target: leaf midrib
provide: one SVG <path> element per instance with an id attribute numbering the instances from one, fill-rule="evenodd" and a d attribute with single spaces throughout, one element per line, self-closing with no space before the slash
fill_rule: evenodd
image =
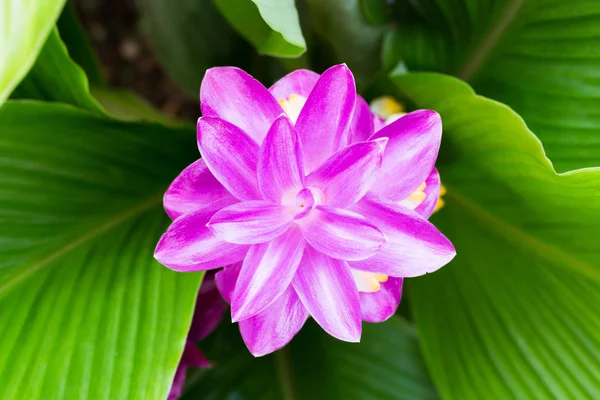
<path id="1" fill-rule="evenodd" d="M 48 265 L 54 261 L 96 238 L 104 233 L 134 217 L 138 216 L 152 208 L 161 204 L 163 194 L 161 193 L 149 197 L 145 200 L 106 220 L 95 228 L 90 228 L 87 233 L 76 237 L 55 251 L 42 258 L 38 262 L 22 267 L 19 272 L 8 279 L 0 285 L 0 297 L 35 273 Z"/>
<path id="2" fill-rule="evenodd" d="M 574 257 L 570 254 L 561 249 L 546 243 L 531 235 L 515 226 L 504 221 L 488 211 L 480 205 L 463 195 L 458 191 L 444 183 L 448 190 L 447 197 L 453 199 L 474 216 L 480 220 L 494 227 L 497 232 L 512 240 L 516 239 L 522 243 L 537 252 L 545 258 L 561 261 L 551 263 L 554 265 L 558 264 L 568 270 L 575 271 L 600 283 L 600 270 L 589 264 Z"/>
<path id="3" fill-rule="evenodd" d="M 465 81 L 469 81 L 479 70 L 488 56 L 500 41 L 503 35 L 515 19 L 525 2 L 525 0 L 513 0 L 504 10 L 501 14 L 496 24 L 492 27 L 467 59 L 463 66 L 457 71 L 456 76 Z"/>

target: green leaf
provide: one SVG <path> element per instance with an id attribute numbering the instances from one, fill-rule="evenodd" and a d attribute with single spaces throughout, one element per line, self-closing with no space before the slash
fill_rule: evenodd
<path id="1" fill-rule="evenodd" d="M 298 13 L 293 0 L 214 0 L 215 4 L 232 26 L 257 49 L 260 54 L 282 57 L 298 57 L 306 51 L 306 44 L 300 26 Z"/>
<path id="2" fill-rule="evenodd" d="M 167 126 L 180 127 L 190 126 L 194 129 L 192 124 L 169 117 L 156 109 L 144 99 L 130 91 L 111 88 L 100 87 L 92 89 L 92 94 L 97 100 L 112 117 L 118 119 L 125 121 L 146 121 L 157 122 Z"/>
<path id="3" fill-rule="evenodd" d="M 238 65 L 235 61 L 238 56 L 244 63 L 251 56 L 251 47 L 245 43 L 226 22 L 215 7 L 212 0 L 180 0 L 175 8 L 171 0 L 144 0 L 139 3 L 141 18 L 141 25 L 151 44 L 157 56 L 167 71 L 179 86 L 187 93 L 194 98 L 198 98 L 200 84 L 206 69 L 218 65 Z"/>
<path id="4" fill-rule="evenodd" d="M 359 0 L 308 0 L 312 27 L 320 38 L 334 50 L 322 49 L 313 61 L 324 69 L 335 63 L 347 63 L 360 86 L 365 86 L 373 80 L 381 65 L 380 58 L 381 44 L 384 28 L 371 25 L 365 19 L 362 13 Z M 331 52 L 335 57 L 331 59 Z M 326 59 L 324 66 L 322 61 Z"/>
<path id="5" fill-rule="evenodd" d="M 478 93 L 501 101 L 513 107 L 524 119 L 544 144 L 545 149 L 559 171 L 599 165 L 598 134 L 600 126 L 600 87 L 598 83 L 600 67 L 600 2 L 593 0 L 580 0 L 575 2 L 546 0 L 502 0 L 493 2 L 481 0 L 424 0 L 418 2 L 418 10 L 407 16 L 396 35 L 395 46 L 390 47 L 396 60 L 403 59 L 412 70 L 433 70 L 453 74 L 471 83 Z"/>
<path id="6" fill-rule="evenodd" d="M 370 23 L 376 25 L 382 25 L 388 22 L 389 16 L 389 10 L 390 2 L 386 0 L 360 0 L 361 7 L 366 20 Z"/>
<path id="7" fill-rule="evenodd" d="M 7 102 L 0 111 L 0 249 L 0 399 L 17 399 L 165 399 L 186 339 L 200 278 L 200 274 L 179 274 L 166 269 L 153 260 L 153 248 L 168 222 L 160 203 L 165 188 L 177 173 L 197 156 L 193 130 L 174 130 L 150 124 L 129 124 L 113 121 L 62 104 L 30 102 Z"/>
<path id="8" fill-rule="evenodd" d="M 600 303 L 600 248 L 598 244 L 598 227 L 600 223 L 600 168 L 585 169 L 559 175 L 555 173 L 539 141 L 516 113 L 506 106 L 474 94 L 468 85 L 450 77 L 434 74 L 417 73 L 393 77 L 400 91 L 418 107 L 435 109 L 441 114 L 444 125 L 444 136 L 439 167 L 443 184 L 447 187 L 446 205 L 432 220 L 454 243 L 458 254 L 452 263 L 433 274 L 410 281 L 411 304 L 430 371 L 438 389 L 444 399 L 521 398 L 594 398 L 600 391 L 600 335 L 600 320 L 596 305 Z"/>
<path id="9" fill-rule="evenodd" d="M 174 118 L 170 118 L 130 91 L 108 88 L 101 82 L 90 91 L 86 75 L 70 56 L 55 28 L 51 34 L 34 66 L 26 77 L 12 94 L 11 99 L 25 99 L 61 102 L 79 107 L 100 114 L 106 114 L 116 119 L 127 121 L 151 121 L 177 127 L 188 125 Z M 69 31 L 70 40 L 76 46 L 81 46 L 82 32 L 78 30 Z M 78 56 L 83 58 L 88 49 L 74 49 L 81 54 Z M 89 58 L 94 53 L 88 53 L 88 62 L 92 62 Z M 80 29 L 75 24 L 71 29 Z"/>
<path id="10" fill-rule="evenodd" d="M 60 102 L 72 105 L 98 113 L 102 113 L 101 108 L 89 92 L 87 77 L 80 67 L 72 60 L 56 29 L 54 29 L 48 38 L 33 67 L 25 78 L 15 90 L 11 97 L 15 99 L 29 99 Z"/>
<path id="11" fill-rule="evenodd" d="M 181 400 L 206 399 L 248 399 L 299 400 L 342 399 L 346 400 L 379 399 L 437 399 L 437 394 L 427 374 L 417 342 L 416 333 L 413 327 L 397 316 L 380 324 L 364 324 L 361 344 L 353 344 L 340 341 L 326 334 L 311 319 L 287 348 L 265 357 L 253 358 L 241 341 L 239 332 L 234 325 L 224 323 L 220 330 L 199 347 L 207 349 L 207 355 L 215 367 L 210 370 L 201 370 L 191 380 L 191 384 Z"/>
<path id="12" fill-rule="evenodd" d="M 0 107 L 19 83 L 25 76 L 34 63 L 37 56 L 44 44 L 66 0 L 3 0 L 0 4 L 0 25 L 2 32 L 0 36 Z"/>
<path id="13" fill-rule="evenodd" d="M 68 50 L 70 56 L 84 71 L 92 87 L 104 86 L 105 82 L 102 74 L 98 57 L 81 25 L 75 12 L 73 2 L 66 5 L 57 23 L 60 36 Z"/>

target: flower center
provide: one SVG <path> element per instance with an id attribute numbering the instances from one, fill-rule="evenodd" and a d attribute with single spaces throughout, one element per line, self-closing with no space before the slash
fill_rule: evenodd
<path id="1" fill-rule="evenodd" d="M 295 94 L 291 94 L 288 99 L 281 99 L 278 101 L 284 111 L 292 122 L 294 124 L 295 124 L 303 107 L 306 102 L 306 98 L 300 95 Z"/>
<path id="2" fill-rule="evenodd" d="M 381 284 L 387 281 L 388 277 L 387 275 L 369 272 L 355 269 L 351 269 L 351 273 L 357 287 L 360 292 L 371 293 L 376 292 L 381 289 Z"/>
<path id="3" fill-rule="evenodd" d="M 310 188 L 304 188 L 297 193 L 296 197 L 295 214 L 294 219 L 300 219 L 306 216 L 316 207 L 317 203 L 317 198 L 314 193 Z"/>

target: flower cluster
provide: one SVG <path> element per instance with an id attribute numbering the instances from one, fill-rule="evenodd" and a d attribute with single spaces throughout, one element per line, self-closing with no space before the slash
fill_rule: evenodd
<path id="1" fill-rule="evenodd" d="M 225 267 L 216 274 L 217 285 L 224 299 L 231 304 L 232 320 L 238 322 L 243 339 L 251 352 L 257 356 L 267 354 L 287 344 L 310 316 L 328 333 L 342 340 L 356 342 L 361 338 L 361 321 L 380 322 L 392 316 L 401 300 L 402 279 L 434 271 L 449 262 L 456 254 L 452 244 L 427 219 L 434 210 L 440 194 L 440 179 L 434 167 L 440 144 L 442 127 L 439 115 L 434 111 L 420 110 L 405 115 L 388 124 L 373 115 L 366 102 L 356 92 L 353 76 L 345 65 L 337 65 L 320 74 L 305 70 L 294 71 L 268 89 L 240 69 L 228 67 L 209 69 L 203 81 L 200 94 L 202 115 L 197 124 L 198 144 L 202 158 L 189 166 L 174 181 L 164 197 L 165 210 L 174 220 L 159 242 L 155 252 L 156 259 L 169 268 L 179 271 L 196 271 Z"/>

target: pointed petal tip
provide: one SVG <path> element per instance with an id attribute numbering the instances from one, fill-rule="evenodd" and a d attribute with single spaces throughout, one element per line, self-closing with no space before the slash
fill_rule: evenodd
<path id="1" fill-rule="evenodd" d="M 246 345 L 249 351 L 252 355 L 253 357 L 258 358 L 271 354 L 284 348 L 287 344 L 282 346 L 276 346 L 272 347 L 266 346 L 256 346 L 252 343 L 249 343 L 245 342 Z"/>
<path id="2" fill-rule="evenodd" d="M 253 313 L 248 313 L 248 308 L 246 304 L 241 304 L 241 299 L 236 294 L 235 289 L 231 299 L 231 319 L 232 323 L 237 323 L 244 320 L 250 318 L 256 314 Z"/>
<path id="3" fill-rule="evenodd" d="M 389 142 L 389 138 L 387 137 L 383 137 L 381 138 L 380 138 L 373 140 L 379 147 L 380 152 L 383 154 L 384 151 L 388 142 Z"/>
<path id="4" fill-rule="evenodd" d="M 360 343 L 362 331 L 362 324 L 358 326 L 356 330 L 352 332 L 348 331 L 346 335 L 342 335 L 344 336 L 338 334 L 333 337 L 335 337 L 340 340 L 351 343 Z"/>

